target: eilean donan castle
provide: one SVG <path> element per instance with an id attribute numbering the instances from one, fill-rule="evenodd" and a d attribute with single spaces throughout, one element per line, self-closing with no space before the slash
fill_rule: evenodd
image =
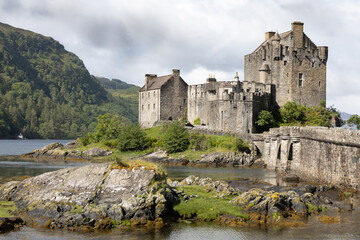
<path id="1" fill-rule="evenodd" d="M 196 118 L 200 118 L 201 124 L 212 130 L 235 132 L 243 134 L 256 132 L 255 120 L 260 111 L 282 106 L 289 101 L 294 101 L 300 104 L 310 106 L 319 105 L 321 100 L 326 100 L 326 64 L 328 56 L 328 46 L 316 46 L 304 32 L 302 22 L 292 22 L 292 30 L 280 34 L 275 32 L 265 32 L 265 39 L 256 50 L 244 57 L 244 81 L 240 81 L 237 72 L 233 81 L 219 81 L 211 74 L 204 84 L 189 85 L 181 78 L 179 70 L 173 70 L 171 75 L 159 76 L 152 74 L 145 74 L 145 84 L 139 92 L 139 123 L 144 127 L 151 127 L 160 122 L 179 119 L 185 116 L 192 124 Z"/>

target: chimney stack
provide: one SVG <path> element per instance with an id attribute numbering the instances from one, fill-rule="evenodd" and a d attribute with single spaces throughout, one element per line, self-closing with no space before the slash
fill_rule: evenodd
<path id="1" fill-rule="evenodd" d="M 303 32 L 303 27 L 304 23 L 296 21 L 297 22 L 293 22 L 292 25 L 293 43 L 293 47 L 296 48 L 302 48 L 304 47 Z"/>
<path id="2" fill-rule="evenodd" d="M 270 32 L 266 32 L 265 35 L 265 41 L 269 40 L 271 37 L 275 35 L 275 32 L 269 31 Z"/>
<path id="3" fill-rule="evenodd" d="M 145 74 L 145 89 L 148 90 L 150 86 L 150 81 L 158 76 L 155 74 Z"/>

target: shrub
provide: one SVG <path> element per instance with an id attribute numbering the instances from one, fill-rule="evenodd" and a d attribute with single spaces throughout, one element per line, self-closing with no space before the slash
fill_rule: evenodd
<path id="1" fill-rule="evenodd" d="M 190 142 L 190 144 L 189 148 L 192 149 L 199 151 L 200 150 L 207 150 L 209 145 L 209 143 L 207 137 L 203 134 L 196 133 L 192 133 L 189 138 Z"/>
<path id="2" fill-rule="evenodd" d="M 177 121 L 163 125 L 161 139 L 165 150 L 170 153 L 179 152 L 183 151 L 187 149 L 189 145 L 189 141 L 188 139 L 189 135 L 187 129 L 183 126 Z"/>
<path id="3" fill-rule="evenodd" d="M 121 133 L 118 138 L 118 142 L 117 146 L 119 150 L 124 151 L 142 150 L 148 147 L 149 142 L 146 136 L 145 130 L 141 129 L 141 128 L 139 124 L 129 123 L 126 127 L 122 129 Z"/>
<path id="4" fill-rule="evenodd" d="M 85 146 L 89 145 L 92 141 L 92 134 L 90 133 L 86 133 L 88 134 L 83 135 L 80 139 L 81 144 L 84 146 Z"/>
<path id="5" fill-rule="evenodd" d="M 200 125 L 201 123 L 200 118 L 199 117 L 194 120 L 194 125 Z"/>
<path id="6" fill-rule="evenodd" d="M 235 142 L 235 146 L 236 150 L 240 152 L 244 152 L 248 153 L 252 150 L 250 150 L 250 146 L 240 138 L 236 138 Z"/>

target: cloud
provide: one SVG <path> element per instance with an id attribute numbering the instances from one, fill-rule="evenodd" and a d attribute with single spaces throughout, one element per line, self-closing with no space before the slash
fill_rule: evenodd
<path id="1" fill-rule="evenodd" d="M 21 7 L 18 0 L 4 0 L 1 4 L 1 9 L 4 11 L 11 13 L 16 12 Z"/>
<path id="2" fill-rule="evenodd" d="M 95 1 L 79 0 L 75 1 L 69 0 L 3 0 L 0 6 L 0 21 L 19 27 L 31 30 L 53 38 L 61 42 L 66 49 L 78 55 L 92 74 L 112 78 L 118 78 L 131 83 L 142 85 L 145 73 L 169 74 L 173 68 L 181 69 L 182 77 L 191 84 L 204 82 L 209 73 L 215 74 L 219 80 L 232 80 L 236 71 L 240 73 L 240 79 L 243 79 L 243 56 L 252 52 L 264 39 L 264 32 L 271 30 L 283 32 L 291 29 L 291 22 L 299 20 L 305 23 L 304 28 L 306 33 L 316 44 L 329 46 L 329 55 L 327 77 L 328 104 L 336 103 L 335 107 L 354 113 L 360 113 L 353 101 L 360 95 L 357 90 L 359 75 L 357 68 L 360 64 L 357 54 L 360 50 L 360 31 L 355 31 L 360 22 L 360 2 L 348 0 L 329 3 L 325 0 L 316 1 L 306 0 L 267 0 L 263 1 L 237 0 L 226 0 L 222 1 L 208 0 L 195 1 L 191 0 L 134 0 L 130 2 L 123 0 L 99 0 Z"/>

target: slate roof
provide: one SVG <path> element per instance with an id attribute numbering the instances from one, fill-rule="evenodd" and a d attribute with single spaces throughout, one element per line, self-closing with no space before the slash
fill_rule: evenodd
<path id="1" fill-rule="evenodd" d="M 172 73 L 171 75 L 167 75 L 158 77 L 155 78 L 150 81 L 148 90 L 152 90 L 161 88 L 164 84 L 168 82 L 173 76 Z M 144 84 L 144 86 L 139 90 L 142 91 L 147 91 Z"/>

